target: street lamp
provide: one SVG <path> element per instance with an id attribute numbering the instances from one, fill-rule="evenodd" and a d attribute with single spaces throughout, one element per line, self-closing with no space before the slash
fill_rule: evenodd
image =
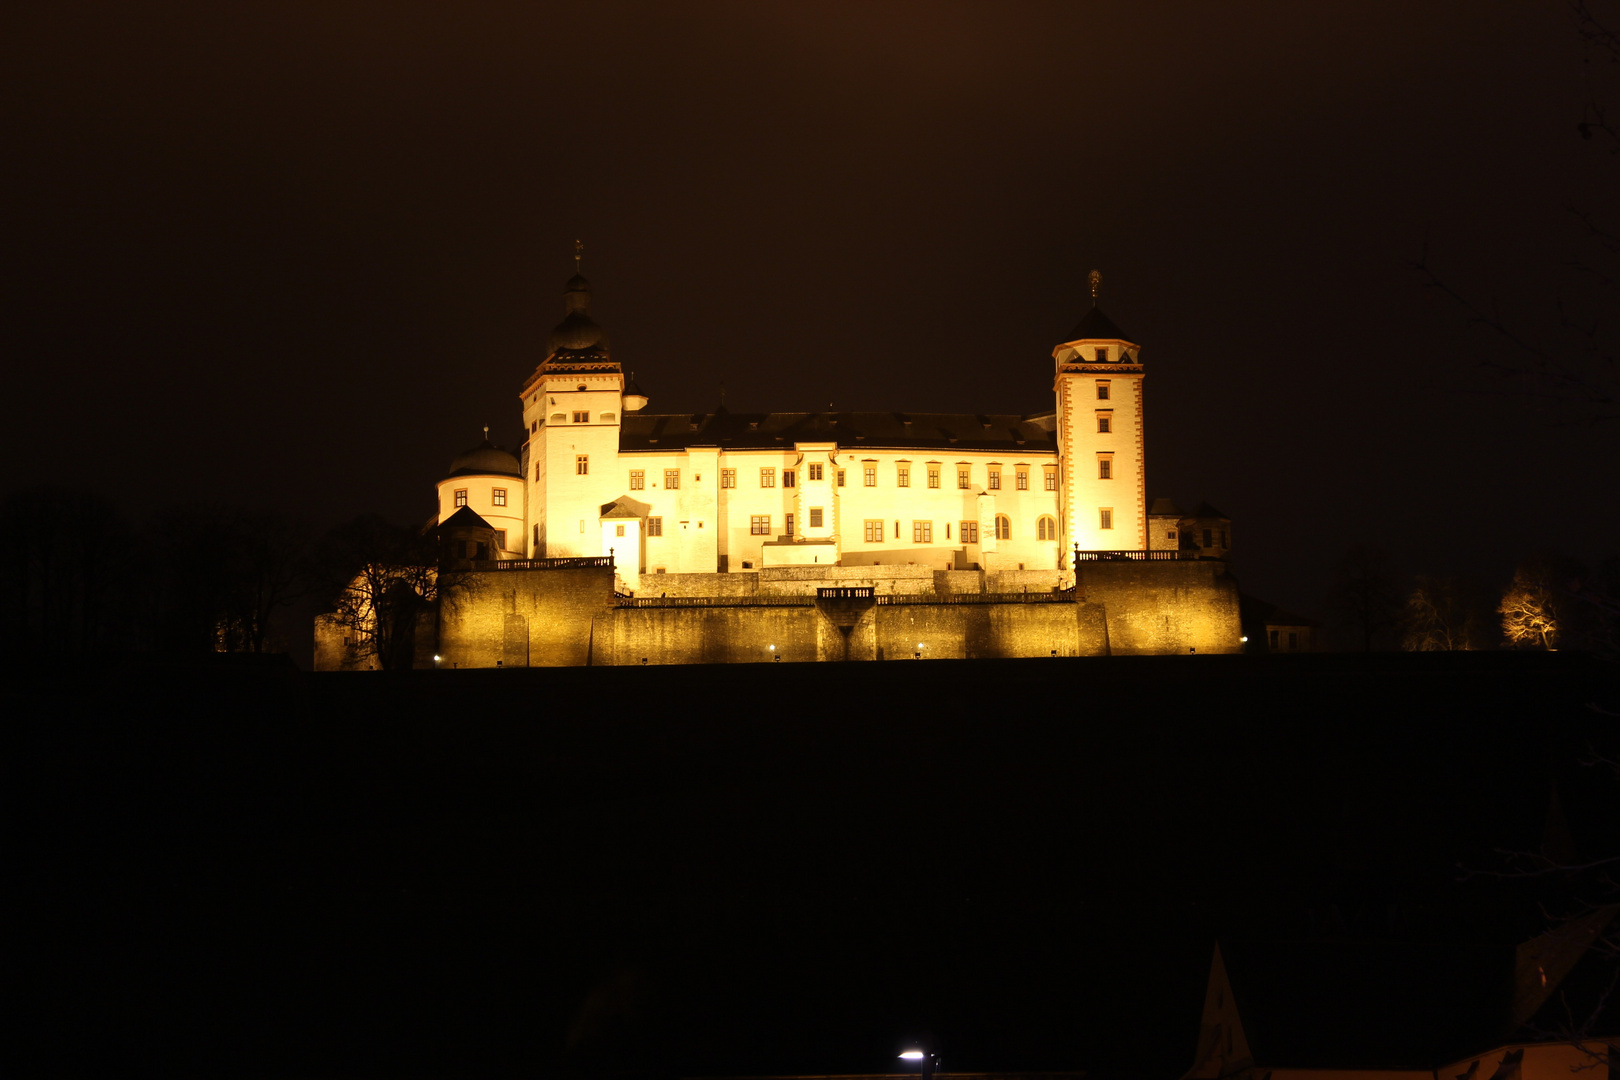
<path id="1" fill-rule="evenodd" d="M 938 1064 L 937 1054 L 919 1049 L 907 1049 L 899 1055 L 900 1059 L 920 1062 L 921 1072 L 921 1080 L 932 1080 Z"/>

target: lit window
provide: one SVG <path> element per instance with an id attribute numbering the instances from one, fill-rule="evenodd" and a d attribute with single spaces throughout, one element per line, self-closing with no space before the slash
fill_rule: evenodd
<path id="1" fill-rule="evenodd" d="M 928 487 L 931 489 L 936 489 L 940 487 L 940 467 L 936 464 L 931 464 L 927 466 Z"/>
<path id="2" fill-rule="evenodd" d="M 970 468 L 963 467 L 959 467 L 957 471 L 958 489 L 968 489 L 971 487 Z"/>
<path id="3" fill-rule="evenodd" d="M 1103 455 L 1098 457 L 1098 479 L 1112 479 L 1112 457 L 1107 455 Z"/>
<path id="4" fill-rule="evenodd" d="M 458 507 L 464 507 L 468 505 L 468 489 L 455 489 L 454 494 L 454 505 Z"/>
<path id="5" fill-rule="evenodd" d="M 932 542 L 932 521 L 913 521 L 913 543 L 927 543 Z"/>
<path id="6" fill-rule="evenodd" d="M 809 527 L 814 528 L 823 528 L 823 508 L 814 507 L 809 509 Z"/>
<path id="7" fill-rule="evenodd" d="M 492 488 L 492 505 L 497 506 L 507 506 L 507 488 Z"/>
<path id="8" fill-rule="evenodd" d="M 1011 532 L 1010 519 L 1005 515 L 997 515 L 995 518 L 995 536 L 997 540 L 1010 540 L 1011 536 Z"/>
<path id="9" fill-rule="evenodd" d="M 959 534 L 961 541 L 965 544 L 974 544 L 978 543 L 978 523 L 975 521 L 964 521 L 960 523 Z"/>
<path id="10" fill-rule="evenodd" d="M 1015 484 L 1017 490 L 1028 490 L 1029 484 L 1029 477 L 1028 470 L 1020 468 L 1016 471 Z"/>
<path id="11" fill-rule="evenodd" d="M 661 537 L 662 533 L 662 518 L 659 516 L 651 516 L 647 518 L 646 529 L 647 536 L 652 537 Z"/>
<path id="12" fill-rule="evenodd" d="M 880 519 L 869 519 L 864 522 L 864 540 L 868 543 L 881 543 L 884 538 L 884 522 Z"/>
<path id="13" fill-rule="evenodd" d="M 838 469 L 836 475 L 836 486 L 841 487 L 845 486 L 846 472 L 842 469 Z"/>
<path id="14" fill-rule="evenodd" d="M 1047 516 L 1041 516 L 1038 521 L 1038 540 L 1057 540 L 1057 524 L 1054 518 Z"/>
<path id="15" fill-rule="evenodd" d="M 864 485 L 867 487 L 876 487 L 876 469 L 875 465 L 869 465 L 864 467 Z"/>
<path id="16" fill-rule="evenodd" d="M 903 488 L 909 487 L 909 465 L 899 465 L 897 468 L 897 486 Z"/>
<path id="17" fill-rule="evenodd" d="M 750 531 L 752 535 L 770 535 L 770 519 L 769 515 L 753 515 L 750 520 L 751 524 Z"/>
<path id="18" fill-rule="evenodd" d="M 987 486 L 989 490 L 1001 490 L 1001 470 L 998 468 L 990 468 L 988 475 L 988 482 Z"/>
<path id="19" fill-rule="evenodd" d="M 774 488 L 776 485 L 776 470 L 773 468 L 761 468 L 759 484 L 760 488 Z"/>
<path id="20" fill-rule="evenodd" d="M 823 479 L 823 466 L 818 463 L 813 463 L 808 466 L 809 472 L 809 479 L 812 481 L 819 481 Z"/>
<path id="21" fill-rule="evenodd" d="M 1112 413 L 1110 410 L 1099 410 L 1096 412 L 1097 422 L 1097 431 L 1100 433 L 1111 433 Z"/>
<path id="22" fill-rule="evenodd" d="M 589 423 L 589 415 L 588 411 L 577 410 L 572 413 L 573 423 Z"/>
<path id="23" fill-rule="evenodd" d="M 1096 398 L 1099 400 L 1110 400 L 1110 382 L 1107 380 L 1098 380 L 1096 384 Z"/>
<path id="24" fill-rule="evenodd" d="M 1043 467 L 1043 475 L 1044 489 L 1048 491 L 1056 491 L 1058 487 L 1058 476 L 1056 467 Z"/>
<path id="25" fill-rule="evenodd" d="M 1113 512 L 1111 508 L 1101 508 L 1099 511 L 1099 529 L 1107 530 L 1113 528 Z"/>
<path id="26" fill-rule="evenodd" d="M 629 475 L 629 490 L 644 490 L 645 484 L 645 471 L 639 470 L 630 470 Z"/>
<path id="27" fill-rule="evenodd" d="M 796 486 L 796 474 L 795 470 L 789 469 L 784 469 L 783 474 L 783 488 L 792 488 Z"/>
<path id="28" fill-rule="evenodd" d="M 617 524 L 615 527 L 615 537 L 624 537 L 626 534 L 626 527 L 622 524 Z"/>
<path id="29" fill-rule="evenodd" d="M 736 469 L 722 469 L 721 476 L 721 488 L 735 488 L 736 484 Z"/>
<path id="30" fill-rule="evenodd" d="M 576 475 L 588 475 L 588 455 L 576 455 Z"/>
<path id="31" fill-rule="evenodd" d="M 680 485 L 680 471 L 677 469 L 666 469 L 664 472 L 664 487 L 667 489 L 679 489 Z"/>

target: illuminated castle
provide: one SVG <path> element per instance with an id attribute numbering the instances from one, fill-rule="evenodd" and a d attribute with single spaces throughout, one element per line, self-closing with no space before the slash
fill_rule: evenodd
<path id="1" fill-rule="evenodd" d="M 1093 652 L 1238 651 L 1236 588 L 1224 573 L 1230 523 L 1211 510 L 1189 518 L 1165 500 L 1146 501 L 1141 349 L 1096 306 L 1098 274 L 1092 274 L 1092 305 L 1052 351 L 1054 409 L 1031 415 L 875 412 L 651 414 L 646 396 L 612 356 L 607 334 L 591 315 L 591 285 L 578 273 L 564 286 L 564 320 L 551 332 L 547 354 L 520 389 L 525 440 L 516 455 L 486 441 L 455 458 L 438 488 L 438 524 L 456 559 L 467 596 L 438 613 L 433 654 L 461 665 L 771 659 L 784 654 L 754 656 L 756 627 L 690 623 L 696 610 L 744 609 L 809 605 L 816 599 L 873 600 L 870 606 L 1021 605 L 1024 613 L 989 630 L 938 633 L 935 655 L 1073 655 Z M 838 631 L 802 659 L 893 655 L 879 632 L 838 625 Z M 536 620 L 551 634 L 558 617 L 541 612 L 565 593 L 573 597 L 574 647 L 535 651 Z M 1057 598 L 1090 630 L 1051 630 L 1030 601 Z M 600 586 L 565 586 L 563 575 L 591 570 L 603 577 Z M 637 620 L 663 621 L 655 633 L 625 628 Z M 687 614 L 647 615 L 661 607 Z"/>

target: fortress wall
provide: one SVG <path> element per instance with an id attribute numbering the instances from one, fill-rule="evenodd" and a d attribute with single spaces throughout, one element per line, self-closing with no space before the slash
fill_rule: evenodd
<path id="1" fill-rule="evenodd" d="M 932 592 L 936 573 L 931 567 L 890 565 L 878 566 L 812 566 L 777 567 L 759 571 L 759 592 L 772 595 L 813 595 L 818 587 L 847 586 L 871 586 L 880 594 L 916 594 Z"/>
<path id="2" fill-rule="evenodd" d="M 1237 653 L 1242 651 L 1238 590 L 1223 561 L 1192 560 L 1168 562 L 1124 561 L 1080 564 L 1079 593 L 1090 603 L 1106 608 L 1109 651 L 1114 655 L 1209 653 Z"/>
<path id="3" fill-rule="evenodd" d="M 612 571 L 605 567 L 571 569 L 506 571 L 465 574 L 466 584 L 441 603 L 439 633 L 440 667 L 495 667 L 498 660 L 504 666 L 583 666 L 590 662 L 592 617 L 612 607 Z"/>
<path id="4" fill-rule="evenodd" d="M 619 608 L 602 611 L 595 616 L 593 664 L 608 665 L 663 664 L 769 663 L 779 656 L 784 663 L 843 659 L 843 639 L 838 629 L 814 607 L 668 608 Z"/>
<path id="5" fill-rule="evenodd" d="M 757 592 L 757 575 L 751 572 L 741 573 L 685 573 L 643 574 L 635 594 L 639 597 L 716 597 L 751 596 Z"/>
<path id="6" fill-rule="evenodd" d="M 986 573 L 984 591 L 991 593 L 1046 593 L 1069 587 L 1074 579 L 1072 573 L 1055 569 L 1038 570 L 995 570 Z"/>
<path id="7" fill-rule="evenodd" d="M 913 659 L 920 650 L 923 659 L 1045 657 L 1087 655 L 1101 652 L 1100 620 L 1090 617 L 1096 632 L 1082 635 L 1080 614 L 1075 604 L 1030 604 L 897 605 L 874 608 L 874 659 Z"/>

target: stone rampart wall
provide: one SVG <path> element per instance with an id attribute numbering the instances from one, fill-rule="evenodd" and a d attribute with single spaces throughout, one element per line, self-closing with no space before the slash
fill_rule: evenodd
<path id="1" fill-rule="evenodd" d="M 838 628 L 813 606 L 784 607 L 670 608 L 615 608 L 595 615 L 593 663 L 602 665 L 764 663 L 839 660 L 844 658 L 843 638 Z"/>
<path id="2" fill-rule="evenodd" d="M 510 667 L 584 666 L 591 663 L 591 629 L 593 616 L 612 607 L 612 570 L 603 567 L 571 569 L 519 570 L 465 574 L 465 583 L 441 603 L 439 619 L 439 667 Z"/>
<path id="3" fill-rule="evenodd" d="M 1196 653 L 1236 653 L 1242 651 L 1238 590 L 1223 561 L 1187 560 L 1183 561 L 1123 561 L 1080 564 L 1078 592 L 1083 599 L 1106 609 L 1109 655 L 1162 655 Z"/>

